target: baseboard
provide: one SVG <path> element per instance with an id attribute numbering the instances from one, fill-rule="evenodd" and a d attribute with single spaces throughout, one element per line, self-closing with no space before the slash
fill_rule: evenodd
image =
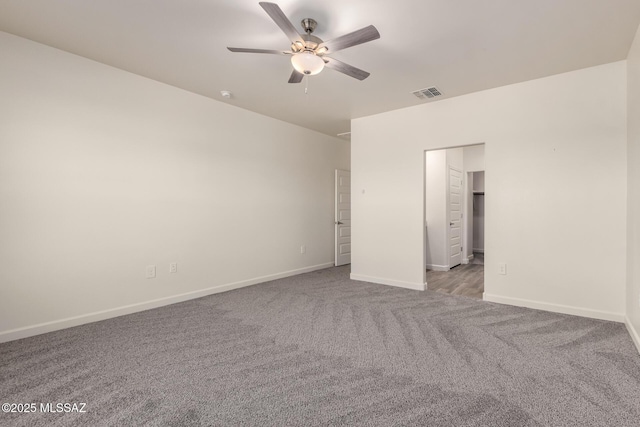
<path id="1" fill-rule="evenodd" d="M 0 343 L 24 338 L 90 323 L 120 316 L 156 308 L 227 291 L 309 272 L 326 268 L 333 267 L 334 263 L 326 263 L 259 277 L 241 281 L 225 284 L 172 296 L 95 312 L 11 330 L 0 332 Z"/>
<path id="2" fill-rule="evenodd" d="M 625 324 L 630 335 L 639 353 L 640 353 L 640 335 L 636 329 L 634 327 L 628 317 L 625 317 Z"/>
<path id="3" fill-rule="evenodd" d="M 451 269 L 447 266 L 443 265 L 436 265 L 426 264 L 426 269 L 428 269 L 434 271 L 448 271 Z"/>
<path id="4" fill-rule="evenodd" d="M 423 291 L 427 288 L 424 283 L 417 283 L 400 281 L 389 279 L 368 276 L 355 274 L 351 273 L 349 279 L 354 280 L 386 285 L 391 286 L 398 287 L 415 290 Z"/>
<path id="5" fill-rule="evenodd" d="M 503 304 L 530 308 L 559 313 L 579 316 L 597 319 L 624 323 L 626 316 L 622 313 L 617 313 L 588 309 L 577 307 L 543 302 L 488 294 L 485 292 L 482 300 Z"/>

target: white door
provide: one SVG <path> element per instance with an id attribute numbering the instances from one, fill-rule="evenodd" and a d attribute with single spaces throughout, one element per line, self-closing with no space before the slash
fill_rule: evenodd
<path id="1" fill-rule="evenodd" d="M 338 266 L 351 263 L 351 238 L 350 215 L 350 171 L 336 170 L 335 173 L 335 265 Z"/>
<path id="2" fill-rule="evenodd" d="M 461 264 L 462 256 L 461 238 L 462 210 L 461 206 L 462 186 L 462 172 L 452 167 L 449 167 L 449 175 L 448 210 L 449 226 L 448 230 L 449 256 L 449 269 Z"/>

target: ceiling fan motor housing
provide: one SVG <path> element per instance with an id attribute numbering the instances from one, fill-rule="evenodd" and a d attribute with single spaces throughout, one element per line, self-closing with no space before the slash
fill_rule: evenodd
<path id="1" fill-rule="evenodd" d="M 291 48 L 292 52 L 297 53 L 305 50 L 312 51 L 319 55 L 320 53 L 314 51 L 323 42 L 323 40 L 315 36 L 308 34 L 300 35 L 304 42 L 304 45 L 299 42 L 292 43 Z M 324 48 L 322 54 L 326 53 L 326 49 L 325 51 Z"/>

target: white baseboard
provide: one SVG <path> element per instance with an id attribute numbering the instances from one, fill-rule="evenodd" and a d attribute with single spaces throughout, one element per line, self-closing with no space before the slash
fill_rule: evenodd
<path id="1" fill-rule="evenodd" d="M 407 282 L 381 278 L 362 275 L 354 274 L 350 274 L 350 279 L 354 280 L 386 285 L 391 286 L 405 288 L 415 290 L 423 291 L 427 288 L 424 283 L 419 283 Z"/>
<path id="2" fill-rule="evenodd" d="M 451 269 L 447 266 L 443 265 L 436 265 L 426 264 L 426 269 L 428 269 L 434 271 L 448 271 Z"/>
<path id="3" fill-rule="evenodd" d="M 483 300 L 486 301 L 509 305 L 531 308 L 558 313 L 567 314 L 591 318 L 625 323 L 625 315 L 622 313 L 617 313 L 588 309 L 577 307 L 543 302 L 488 294 L 485 292 L 483 295 Z"/>
<path id="4" fill-rule="evenodd" d="M 168 305 L 227 291 L 309 272 L 335 266 L 332 262 L 259 277 L 241 281 L 225 284 L 172 296 L 114 308 L 34 325 L 0 332 L 0 343 L 29 337 L 45 333 L 77 326 L 120 316 L 134 313 Z"/>
<path id="5" fill-rule="evenodd" d="M 639 353 L 640 353 L 640 335 L 636 329 L 635 329 L 630 320 L 628 317 L 625 317 L 625 324 L 630 335 Z"/>

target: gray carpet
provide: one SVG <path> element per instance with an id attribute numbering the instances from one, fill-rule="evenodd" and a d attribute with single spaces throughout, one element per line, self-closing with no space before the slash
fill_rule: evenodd
<path id="1" fill-rule="evenodd" d="M 87 403 L 86 413 L 58 413 L 0 414 L 0 425 L 105 425 L 326 426 L 349 425 L 388 426 L 640 426 L 640 359 L 623 325 L 607 322 L 501 305 L 427 291 L 419 292 L 348 280 L 349 266 L 324 270 L 27 339 L 0 344 L 0 398 L 2 402 L 33 403 Z"/>

